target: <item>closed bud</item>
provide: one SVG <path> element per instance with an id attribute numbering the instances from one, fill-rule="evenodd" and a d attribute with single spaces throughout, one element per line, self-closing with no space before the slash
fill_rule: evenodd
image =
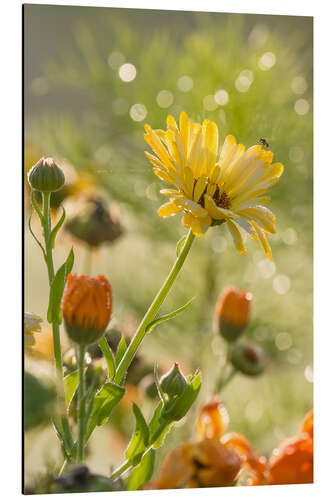
<path id="1" fill-rule="evenodd" d="M 28 179 L 32 189 L 42 192 L 48 193 L 57 191 L 62 188 L 65 182 L 65 177 L 62 169 L 54 162 L 53 158 L 47 158 L 43 157 L 28 171 Z"/>
<path id="2" fill-rule="evenodd" d="M 84 275 L 73 275 L 69 273 L 62 301 L 62 311 L 66 330 L 69 337 L 75 342 L 82 345 L 88 345 L 97 342 L 103 334 L 110 320 L 112 309 L 112 294 L 111 287 L 107 279 L 103 276 L 98 276 L 94 278 Z"/>
<path id="3" fill-rule="evenodd" d="M 252 294 L 246 291 L 239 291 L 234 287 L 230 286 L 225 289 L 218 300 L 215 311 L 214 322 L 214 327 L 217 333 L 218 333 L 229 342 L 237 340 L 248 324 L 252 299 Z"/>
<path id="4" fill-rule="evenodd" d="M 99 196 L 94 198 L 90 198 L 85 204 L 81 213 L 73 217 L 67 221 L 65 228 L 71 235 L 86 243 L 91 247 L 98 247 L 105 243 L 112 243 L 120 237 L 124 231 L 119 219 L 114 209 L 111 210 L 103 200 Z"/>
<path id="5" fill-rule="evenodd" d="M 186 379 L 180 370 L 178 363 L 175 363 L 173 367 L 165 374 L 161 377 L 160 382 L 160 388 L 164 394 L 168 396 L 169 399 L 182 396 L 188 384 Z"/>
<path id="6" fill-rule="evenodd" d="M 265 366 L 264 359 L 264 354 L 261 348 L 257 345 L 253 344 L 248 344 L 238 343 L 233 346 L 231 353 L 231 362 L 235 369 L 244 374 L 250 376 L 255 376 L 261 374 L 264 370 Z"/>

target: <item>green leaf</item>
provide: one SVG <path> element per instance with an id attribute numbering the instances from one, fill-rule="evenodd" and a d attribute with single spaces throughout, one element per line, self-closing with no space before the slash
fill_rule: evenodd
<path id="1" fill-rule="evenodd" d="M 72 269 L 74 262 L 74 256 L 73 249 L 71 249 L 67 259 L 63 265 L 59 268 L 53 280 L 50 291 L 49 304 L 47 314 L 47 319 L 49 323 L 55 322 L 61 325 L 61 317 L 60 306 L 63 293 L 65 286 L 66 280 L 68 275 Z"/>
<path id="2" fill-rule="evenodd" d="M 167 422 L 161 418 L 161 414 L 164 406 L 163 402 L 161 401 L 155 410 L 152 418 L 149 424 L 149 429 L 150 437 L 149 444 L 156 448 L 160 447 L 163 443 L 164 439 L 173 424 Z"/>
<path id="3" fill-rule="evenodd" d="M 155 450 L 149 449 L 143 456 L 140 464 L 136 466 L 131 474 L 128 485 L 127 489 L 131 491 L 138 490 L 141 486 L 143 484 L 149 480 L 152 476 L 154 468 Z"/>
<path id="4" fill-rule="evenodd" d="M 145 331 L 148 333 L 156 326 L 161 323 L 169 320 L 173 318 L 188 308 L 195 299 L 197 297 L 194 297 L 184 305 L 177 309 L 172 312 L 162 316 L 154 320 L 148 324 Z"/>
<path id="5" fill-rule="evenodd" d="M 28 222 L 28 225 L 30 232 L 37 243 L 40 247 L 43 253 L 45 259 L 46 254 L 44 248 L 42 244 L 37 237 L 34 232 L 31 225 L 31 220 L 32 216 L 30 215 Z"/>
<path id="6" fill-rule="evenodd" d="M 176 249 L 176 253 L 177 257 L 178 257 L 185 241 L 187 236 L 185 235 L 178 241 Z"/>
<path id="7" fill-rule="evenodd" d="M 128 459 L 134 459 L 138 455 L 142 454 L 146 449 L 149 439 L 149 430 L 141 411 L 137 405 L 133 402 L 132 408 L 136 419 L 136 427 L 125 453 L 125 457 Z"/>
<path id="8" fill-rule="evenodd" d="M 106 361 L 108 369 L 109 377 L 112 380 L 115 374 L 116 368 L 116 364 L 113 353 L 109 346 L 105 336 L 103 336 L 99 342 L 99 345 L 102 351 Z"/>
<path id="9" fill-rule="evenodd" d="M 77 370 L 64 377 L 64 381 L 65 397 L 66 405 L 67 409 L 69 407 L 77 388 L 79 380 L 79 371 Z"/>
<path id="10" fill-rule="evenodd" d="M 62 226 L 65 219 L 66 213 L 64 208 L 62 205 L 62 210 L 63 210 L 62 214 L 58 222 L 52 230 L 50 235 L 50 239 L 51 247 L 54 248 L 55 243 L 55 239 L 58 232 L 61 227 Z"/>
<path id="11" fill-rule="evenodd" d="M 107 382 L 96 395 L 94 399 L 92 414 L 87 433 L 87 438 L 89 437 L 96 426 L 102 425 L 108 420 L 113 409 L 119 402 L 125 394 L 125 389 L 111 382 Z"/>
<path id="12" fill-rule="evenodd" d="M 122 336 L 118 345 L 115 359 L 116 365 L 117 366 L 118 366 L 123 356 L 127 349 L 127 346 L 126 341 L 123 335 Z"/>

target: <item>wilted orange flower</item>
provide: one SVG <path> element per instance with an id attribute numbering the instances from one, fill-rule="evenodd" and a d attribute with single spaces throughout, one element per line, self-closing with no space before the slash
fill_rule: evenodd
<path id="1" fill-rule="evenodd" d="M 167 455 L 156 480 L 150 482 L 145 485 L 145 489 L 161 489 L 184 488 L 213 487 L 229 486 L 233 484 L 239 472 L 241 464 L 240 458 L 236 452 L 222 445 L 218 440 L 205 438 L 201 441 L 194 444 L 188 443 L 183 443 L 179 445 Z"/>
<path id="2" fill-rule="evenodd" d="M 249 485 L 268 485 L 299 484 L 313 483 L 313 410 L 310 410 L 305 417 L 297 434 L 293 437 L 286 439 L 280 444 L 278 448 L 274 449 L 268 463 L 268 471 L 267 475 L 257 476 Z"/>
<path id="3" fill-rule="evenodd" d="M 112 294 L 111 287 L 107 279 L 103 276 L 97 276 L 95 279 L 87 275 L 74 275 L 69 273 L 62 301 L 62 309 L 67 333 L 72 340 L 80 344 L 87 345 L 96 342 L 103 334 L 110 320 L 112 309 Z"/>
<path id="4" fill-rule="evenodd" d="M 235 340 L 240 335 L 247 325 L 249 320 L 250 308 L 252 301 L 252 294 L 247 291 L 238 291 L 234 286 L 230 286 L 225 288 L 218 300 L 216 307 L 214 320 L 215 328 L 226 340 L 231 341 Z"/>

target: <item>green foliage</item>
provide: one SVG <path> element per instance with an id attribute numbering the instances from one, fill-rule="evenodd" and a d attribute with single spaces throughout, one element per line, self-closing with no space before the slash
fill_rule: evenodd
<path id="1" fill-rule="evenodd" d="M 126 341 L 124 336 L 122 335 L 117 348 L 115 359 L 116 366 L 118 366 L 123 356 L 126 351 L 127 347 Z"/>
<path id="2" fill-rule="evenodd" d="M 24 429 L 29 430 L 43 423 L 47 423 L 54 409 L 55 395 L 55 391 L 53 387 L 48 386 L 32 374 L 28 372 L 24 372 Z"/>
<path id="3" fill-rule="evenodd" d="M 49 323 L 55 322 L 61 325 L 62 318 L 60 309 L 61 301 L 66 282 L 67 276 L 71 272 L 74 262 L 74 256 L 73 249 L 71 249 L 67 258 L 65 262 L 58 270 L 53 280 L 51 285 L 50 292 L 49 305 L 47 313 L 47 319 Z"/>
<path id="4" fill-rule="evenodd" d="M 138 490 L 142 484 L 148 481 L 151 477 L 153 473 L 154 468 L 155 450 L 150 448 L 144 455 L 139 465 L 134 468 L 130 476 L 127 488 L 130 491 Z"/>
<path id="5" fill-rule="evenodd" d="M 130 442 L 127 448 L 125 453 L 125 457 L 134 461 L 137 457 L 142 455 L 146 448 L 148 444 L 149 438 L 149 430 L 141 411 L 139 407 L 133 402 L 133 412 L 135 416 L 136 422 L 136 428 L 133 434 Z"/>
<path id="6" fill-rule="evenodd" d="M 87 432 L 87 439 L 88 439 L 95 427 L 102 425 L 109 419 L 111 413 L 114 408 L 119 402 L 125 394 L 125 389 L 115 384 L 109 382 L 105 384 L 95 396 L 92 410 L 92 414 L 90 420 Z"/>
<path id="7" fill-rule="evenodd" d="M 68 408 L 73 398 L 77 388 L 79 380 L 79 373 L 77 369 L 69 374 L 65 377 L 64 378 L 64 383 L 65 395 L 66 407 Z"/>

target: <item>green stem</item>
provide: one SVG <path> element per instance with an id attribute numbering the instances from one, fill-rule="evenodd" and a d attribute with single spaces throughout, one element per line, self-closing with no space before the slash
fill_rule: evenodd
<path id="1" fill-rule="evenodd" d="M 85 399 L 84 401 L 85 393 L 85 386 L 84 367 L 85 345 L 77 345 L 77 361 L 79 373 L 79 380 L 77 398 L 77 412 L 78 430 L 77 453 L 77 462 L 80 463 L 84 461 L 85 434 Z"/>
<path id="2" fill-rule="evenodd" d="M 195 237 L 191 229 L 190 229 L 182 248 L 169 274 L 164 283 L 155 297 L 151 305 L 147 311 L 138 328 L 122 359 L 117 368 L 114 380 L 115 384 L 121 384 L 126 374 L 127 370 L 139 347 L 146 333 L 146 328 L 149 323 L 153 321 L 158 311 L 166 297 L 170 289 L 181 269 L 188 254 Z"/>
<path id="3" fill-rule="evenodd" d="M 73 438 L 67 414 L 65 402 L 65 397 L 62 359 L 60 337 L 60 329 L 58 323 L 52 321 L 53 344 L 57 378 L 60 392 L 60 407 L 62 416 L 61 417 L 64 431 L 66 438 L 69 443 L 73 444 Z M 51 193 L 42 193 L 43 203 L 42 211 L 43 213 L 43 217 L 42 221 L 45 244 L 45 255 L 44 255 L 48 273 L 49 285 L 51 287 L 55 275 L 52 250 L 51 235 L 50 199 Z"/>
<path id="4" fill-rule="evenodd" d="M 113 472 L 110 477 L 111 480 L 115 480 L 117 479 L 125 472 L 130 468 L 133 466 L 132 461 L 130 460 L 128 460 L 123 463 L 123 464 L 113 471 Z"/>
<path id="5" fill-rule="evenodd" d="M 48 273 L 49 282 L 49 286 L 51 287 L 55 274 L 54 269 L 51 240 L 51 229 L 50 206 L 50 197 L 51 193 L 43 193 L 43 213 L 44 221 L 43 228 L 44 232 L 45 248 L 45 257 Z M 54 352 L 56 367 L 57 374 L 58 378 L 63 386 L 63 377 L 62 360 L 60 338 L 60 332 L 59 325 L 53 321 L 52 325 L 53 339 Z"/>

